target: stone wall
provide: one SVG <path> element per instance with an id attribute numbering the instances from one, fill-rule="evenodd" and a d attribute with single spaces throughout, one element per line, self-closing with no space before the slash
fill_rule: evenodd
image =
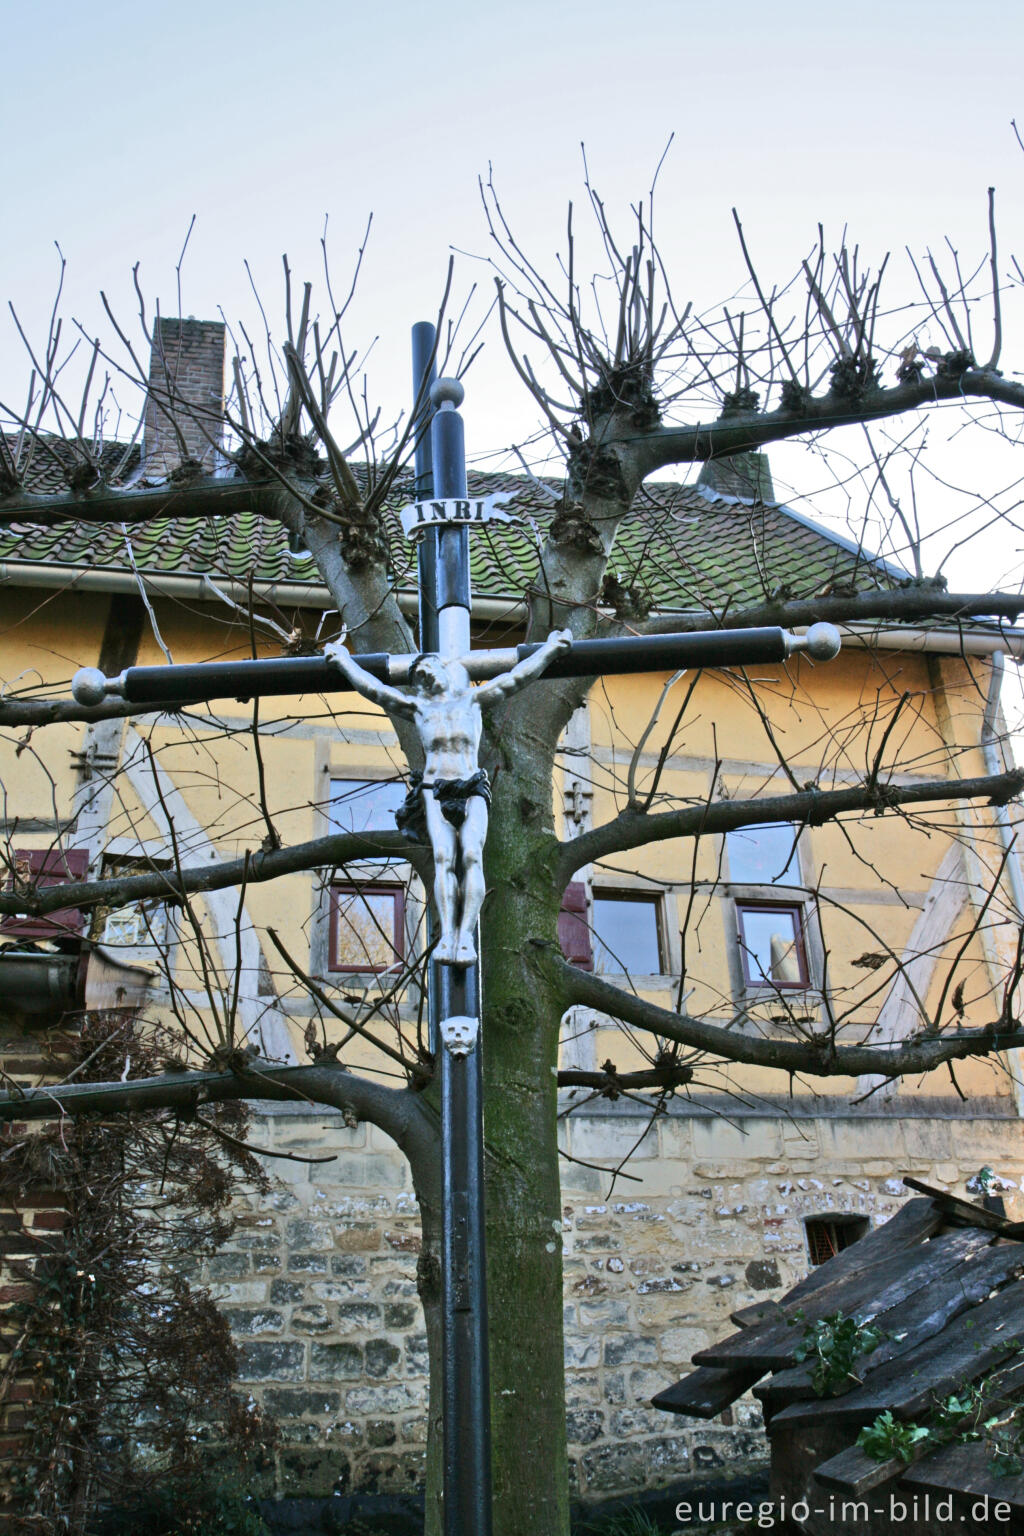
<path id="1" fill-rule="evenodd" d="M 1024 1129 L 1016 1119 L 935 1114 L 743 1115 L 726 1121 L 708 1113 L 675 1111 L 652 1123 L 617 1105 L 575 1115 L 566 1128 L 566 1150 L 581 1160 L 614 1166 L 638 1143 L 620 1178 L 566 1161 L 563 1189 L 567 1396 L 574 1491 L 594 1499 L 728 1470 L 748 1470 L 767 1458 L 757 1404 L 748 1398 L 711 1424 L 651 1410 L 650 1396 L 685 1373 L 693 1352 L 730 1330 L 729 1312 L 790 1286 L 808 1270 L 804 1219 L 835 1211 L 885 1220 L 907 1198 L 900 1181 L 907 1172 L 956 1190 L 985 1163 L 1018 1183 L 1024 1168 Z M 409 1491 L 422 1483 L 425 1462 L 426 1342 L 415 1282 L 419 1222 L 407 1166 L 391 1142 L 372 1126 L 345 1129 L 332 1115 L 274 1108 L 253 1127 L 252 1141 L 286 1151 L 339 1155 L 327 1165 L 272 1161 L 277 1187 L 269 1197 L 244 1203 L 235 1237 L 201 1272 L 224 1307 L 241 1347 L 241 1381 L 279 1419 L 278 1490 L 288 1496 L 367 1490 Z"/>

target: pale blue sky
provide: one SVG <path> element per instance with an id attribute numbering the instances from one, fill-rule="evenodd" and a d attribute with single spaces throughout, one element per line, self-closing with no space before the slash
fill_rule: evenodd
<path id="1" fill-rule="evenodd" d="M 352 338 L 382 333 L 372 378 L 388 412 L 406 402 L 410 323 L 431 314 L 450 245 L 481 252 L 488 247 L 475 186 L 489 159 L 521 242 L 543 258 L 564 244 L 565 202 L 582 197 L 579 142 L 585 140 L 593 178 L 613 208 L 644 192 L 670 132 L 677 138 L 660 180 L 660 236 L 678 296 L 702 308 L 734 291 L 742 276 L 729 210 L 736 203 L 769 282 L 788 276 L 822 220 L 836 237 L 844 221 L 874 259 L 890 246 L 938 244 L 947 230 L 964 253 L 984 250 L 986 186 L 999 188 L 1004 249 L 1024 250 L 1024 162 L 1009 125 L 1024 109 L 1019 83 L 1024 24 L 1013 0 L 865 0 L 855 8 L 793 0 L 718 6 L 671 0 L 431 4 L 248 3 L 6 2 L 2 11 L 7 67 L 1 109 L 8 163 L 0 286 L 32 324 L 41 322 L 52 289 L 54 238 L 69 258 L 68 308 L 90 326 L 98 324 L 101 284 L 131 317 L 130 265 L 140 259 L 145 290 L 174 310 L 174 260 L 193 212 L 199 216 L 185 271 L 184 312 L 205 316 L 248 308 L 242 258 L 249 257 L 271 312 L 278 312 L 281 252 L 288 250 L 298 275 L 315 268 L 325 212 L 338 274 L 345 271 L 369 210 L 376 216 Z M 496 347 L 467 381 L 470 448 L 478 454 L 529 434 L 533 422 Z M 20 394 L 27 374 L 9 321 L 0 322 L 0 398 Z M 458 284 L 487 275 L 460 261 Z"/>

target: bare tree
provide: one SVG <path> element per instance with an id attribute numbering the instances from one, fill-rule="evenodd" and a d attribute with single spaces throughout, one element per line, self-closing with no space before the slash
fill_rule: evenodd
<path id="1" fill-rule="evenodd" d="M 782 988 L 769 988 L 760 1006 L 736 1006 L 724 986 L 691 1009 L 686 999 L 709 881 L 695 872 L 709 841 L 745 827 L 841 825 L 858 859 L 858 818 L 891 817 L 954 840 L 969 865 L 957 952 L 1021 926 L 1005 867 L 1010 855 L 1003 810 L 1024 785 L 1020 771 L 1001 763 L 965 776 L 956 743 L 937 733 L 925 749 L 911 727 L 927 714 L 928 699 L 891 690 L 840 722 L 802 692 L 819 771 L 801 779 L 773 733 L 771 701 L 756 676 L 729 674 L 779 764 L 778 780 L 742 799 L 724 794 L 716 766 L 700 796 L 679 796 L 667 768 L 695 694 L 660 701 L 613 788 L 619 808 L 601 824 L 554 833 L 553 783 L 560 740 L 594 680 L 542 681 L 490 713 L 479 757 L 494 779 L 484 918 L 489 1277 L 495 1444 L 496 1530 L 503 1536 L 547 1536 L 567 1530 L 560 1256 L 550 1234 L 559 1217 L 558 1087 L 586 1096 L 644 1095 L 654 1109 L 689 1084 L 716 1087 L 735 1063 L 808 1079 L 853 1078 L 872 1086 L 1024 1046 L 1018 1015 L 1019 945 L 1000 988 L 965 993 L 955 964 L 930 1007 L 912 955 L 867 932 L 857 977 L 824 988 L 821 1017 L 801 1017 Z M 489 184 L 483 191 L 491 235 L 498 322 L 513 367 L 540 412 L 565 466 L 525 601 L 527 640 L 568 625 L 576 637 L 758 625 L 943 623 L 968 635 L 982 618 L 997 647 L 1024 607 L 1021 591 L 954 591 L 930 574 L 913 503 L 900 500 L 890 448 L 868 439 L 874 489 L 909 571 L 904 580 L 854 552 L 863 578 L 810 589 L 765 569 L 760 597 L 740 604 L 696 591 L 692 604 L 663 611 L 615 562 L 653 474 L 682 465 L 735 460 L 769 443 L 910 418 L 946 404 L 1013 438 L 1024 387 L 999 371 L 1003 295 L 1020 287 L 1019 268 L 1000 274 L 993 230 L 989 259 L 965 276 L 956 256 L 916 264 L 920 303 L 887 308 L 882 280 L 848 244 L 831 256 L 821 238 L 792 282 L 769 288 L 755 266 L 737 220 L 749 287 L 718 313 L 699 314 L 675 301 L 651 227 L 650 200 L 635 209 L 629 244 L 620 244 L 599 196 L 587 189 L 604 265 L 595 279 L 581 271 L 573 222 L 553 278 L 523 253 Z M 45 725 L 130 720 L 119 772 L 135 785 L 119 802 L 128 819 L 143 780 L 166 827 L 169 853 L 160 861 L 47 889 L 18 876 L 0 898 L 0 913 L 33 914 L 154 902 L 171 906 L 190 974 L 164 976 L 183 1042 L 175 1069 L 150 1080 L 12 1090 L 0 1102 L 0 1116 L 21 1121 L 105 1109 L 155 1111 L 237 1099 L 310 1100 L 382 1127 L 409 1158 L 421 1207 L 426 1256 L 419 1275 L 435 1373 L 438 1351 L 439 1140 L 434 1065 L 410 999 L 422 989 L 422 942 L 372 997 L 354 1005 L 338 998 L 270 926 L 277 982 L 310 999 L 309 1065 L 282 1065 L 252 1049 L 266 1020 L 241 1006 L 245 893 L 298 871 L 332 872 L 368 860 L 405 860 L 429 890 L 428 851 L 380 830 L 288 841 L 264 771 L 257 711 L 247 734 L 258 768 L 256 788 L 233 805 L 231 835 L 248 850 L 234 860 L 199 858 L 204 829 L 190 825 L 161 771 L 164 742 L 147 707 L 113 700 L 88 709 L 15 681 L 0 701 L 0 726 L 46 769 Z M 365 398 L 359 360 L 345 341 L 346 306 L 329 289 L 321 321 L 308 284 L 296 302 L 286 264 L 285 339 L 237 337 L 227 461 L 211 473 L 221 414 L 185 404 L 166 368 L 165 417 L 191 425 L 170 475 L 152 481 L 130 450 L 105 439 L 113 380 L 146 381 L 138 347 L 111 313 L 119 351 L 80 337 L 89 357 L 80 397 L 65 399 L 59 323 L 33 357 L 28 402 L 0 444 L 0 524 L 145 524 L 155 516 L 232 517 L 246 512 L 282 525 L 311 554 L 356 652 L 417 650 L 398 592 L 409 562 L 393 524 L 416 412 L 386 432 Z M 674 839 L 693 878 L 674 1008 L 566 962 L 555 939 L 560 900 L 574 873 Z M 576 1007 L 622 1022 L 647 1059 L 628 1068 L 557 1067 L 560 1021 Z M 236 616 L 258 641 L 294 651 L 320 644 L 338 629 L 305 636 L 280 616 L 244 603 Z M 897 981 L 915 1002 L 911 1034 L 887 1033 L 878 1004 Z M 218 893 L 235 906 L 234 942 L 215 943 L 202 913 Z M 463 352 L 442 305 L 442 365 L 465 368 L 476 341 Z M 379 1053 L 381 1073 L 349 1071 L 342 1056 L 354 1047 Z M 437 1529 L 437 1408 L 432 1408 L 430 1530 Z M 392 720 L 409 768 L 419 767 L 419 746 L 405 719 Z M 989 663 L 972 661 L 964 644 L 964 687 L 987 688 Z M 984 361 L 975 344 L 980 303 L 990 314 Z M 998 515 L 1015 532 L 1012 495 Z M 530 1337 L 531 1370 L 522 1371 L 522 1339 Z"/>

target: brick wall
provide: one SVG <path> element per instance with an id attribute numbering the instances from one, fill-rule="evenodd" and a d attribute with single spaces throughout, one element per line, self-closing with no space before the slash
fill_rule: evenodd
<path id="1" fill-rule="evenodd" d="M 908 1172 L 958 1190 L 985 1163 L 1018 1181 L 1024 1168 L 1024 1134 L 1019 1120 L 880 1116 L 742 1117 L 732 1124 L 707 1115 L 672 1113 L 653 1124 L 626 1169 L 642 1182 L 620 1180 L 608 1195 L 609 1175 L 566 1163 L 563 1191 L 567 1393 L 574 1492 L 593 1499 L 755 1465 L 767 1460 L 758 1407 L 750 1397 L 711 1424 L 651 1410 L 650 1397 L 686 1372 L 692 1352 L 730 1331 L 728 1313 L 752 1301 L 780 1295 L 808 1270 L 803 1219 L 832 1211 L 885 1219 L 907 1198 L 899 1180 Z M 278 1491 L 289 1496 L 365 1490 L 409 1491 L 423 1476 L 427 1377 L 426 1341 L 415 1285 L 418 1219 L 407 1166 L 391 1142 L 373 1127 L 336 1128 L 325 1114 L 289 1110 L 259 1120 L 251 1139 L 285 1150 L 338 1151 L 337 1162 L 313 1166 L 274 1161 L 275 1192 L 245 1206 L 236 1238 L 201 1271 L 226 1310 L 242 1350 L 242 1383 L 273 1410 L 283 1430 L 277 1469 Z M 567 1148 L 574 1156 L 614 1166 L 640 1137 L 646 1121 L 616 1109 L 580 1115 L 566 1126 Z"/>
<path id="2" fill-rule="evenodd" d="M 48 1390 L 44 1374 L 36 1368 L 38 1362 L 18 1352 L 24 1325 L 19 1316 L 20 1305 L 38 1296 L 37 1284 L 49 1257 L 59 1250 L 67 1217 L 63 1195 L 38 1183 L 0 1204 L 0 1377 L 4 1386 L 0 1401 L 0 1531 L 12 1524 L 10 1493 L 25 1462 L 29 1439 L 26 1418 L 32 1405 Z M 60 1059 L 60 1038 L 48 1037 L 48 1051 L 44 1053 L 40 1036 L 7 1034 L 0 1041 L 5 1071 L 15 1082 L 26 1085 L 40 1081 Z M 16 1123 L 4 1127 L 0 1136 L 0 1151 L 33 1132 L 34 1127 Z"/>
<path id="3" fill-rule="evenodd" d="M 224 400 L 225 328 L 221 323 L 160 317 L 154 326 L 150 366 L 150 390 L 147 396 L 144 419 L 144 455 L 148 471 L 155 476 L 166 474 L 186 457 L 200 462 L 208 470 L 213 470 L 223 434 Z M 185 445 L 184 453 L 171 421 L 173 416 Z"/>

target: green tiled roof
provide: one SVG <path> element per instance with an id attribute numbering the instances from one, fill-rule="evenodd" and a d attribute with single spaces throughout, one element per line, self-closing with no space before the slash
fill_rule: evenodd
<path id="1" fill-rule="evenodd" d="M 717 494 L 697 485 L 645 484 L 628 521 L 621 527 L 611 559 L 613 577 L 660 609 L 722 608 L 778 596 L 811 596 L 831 586 L 846 590 L 892 585 L 903 573 L 775 503 L 752 503 Z M 320 577 L 311 559 L 292 556 L 284 528 L 248 512 L 228 517 L 163 517 L 124 529 L 119 525 L 69 522 L 45 529 L 25 523 L 0 527 L 0 562 L 47 564 L 72 569 L 129 569 L 125 540 L 130 539 L 136 564 L 142 575 L 201 575 L 244 582 L 320 586 Z M 503 492 L 515 497 L 507 509 L 524 520 L 518 525 L 494 523 L 472 532 L 471 558 L 474 592 L 479 596 L 518 597 L 537 579 L 538 547 L 561 499 L 561 482 L 485 472 L 469 476 L 471 496 Z M 414 585 L 413 553 L 399 526 L 397 510 L 414 497 L 408 475 L 397 482 L 384 515 L 398 585 Z"/>

